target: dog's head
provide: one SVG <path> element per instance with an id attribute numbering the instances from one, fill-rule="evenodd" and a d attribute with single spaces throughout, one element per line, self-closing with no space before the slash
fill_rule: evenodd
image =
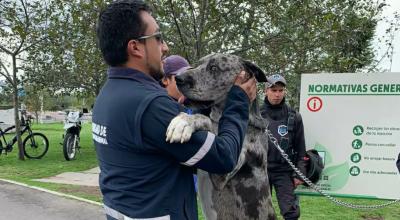
<path id="1" fill-rule="evenodd" d="M 198 107 L 208 107 L 219 103 L 224 100 L 228 92 L 232 86 L 237 75 L 241 70 L 245 70 L 247 74 L 246 78 L 252 78 L 254 75 L 258 82 L 266 82 L 267 80 L 263 71 L 254 64 L 239 57 L 234 55 L 218 54 L 213 54 L 204 57 L 199 60 L 198 66 L 190 69 L 175 77 L 178 88 L 189 100 L 189 104 Z"/>

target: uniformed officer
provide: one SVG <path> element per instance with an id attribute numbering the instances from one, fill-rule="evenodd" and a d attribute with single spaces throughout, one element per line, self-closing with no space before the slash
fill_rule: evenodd
<path id="1" fill-rule="evenodd" d="M 268 119 L 269 123 L 268 129 L 272 132 L 273 136 L 277 139 L 280 146 L 290 157 L 294 164 L 305 174 L 305 164 L 304 160 L 305 152 L 305 147 L 304 130 L 301 115 L 285 103 L 286 87 L 286 80 L 279 73 L 268 77 L 268 81 L 265 88 L 265 97 L 264 104 L 261 109 L 261 113 L 264 118 Z M 297 220 L 300 216 L 300 210 L 297 197 L 294 193 L 295 188 L 304 182 L 300 178 L 294 175 L 294 171 L 284 159 L 271 140 L 269 140 L 268 155 L 268 173 L 271 189 L 274 187 L 280 210 L 285 220 Z"/>
<path id="2" fill-rule="evenodd" d="M 167 92 L 157 83 L 163 76 L 162 59 L 168 50 L 158 26 L 147 4 L 139 0 L 124 0 L 111 2 L 99 16 L 97 31 L 98 43 L 104 59 L 109 66 L 108 79 L 98 95 L 93 111 L 92 133 L 101 172 L 99 179 L 107 219 L 132 219 L 165 220 L 197 219 L 197 206 L 192 175 L 193 167 L 220 174 L 230 172 L 236 165 L 248 124 L 249 104 L 256 96 L 255 78 L 245 80 L 244 72 L 240 73 L 228 95 L 225 109 L 220 121 L 218 135 L 203 130 L 195 132 L 187 143 L 167 143 L 165 133 L 170 122 L 179 112 L 179 104 L 168 96 Z"/>

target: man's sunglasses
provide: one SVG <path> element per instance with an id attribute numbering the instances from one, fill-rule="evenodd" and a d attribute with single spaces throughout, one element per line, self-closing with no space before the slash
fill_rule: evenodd
<path id="1" fill-rule="evenodd" d="M 162 38 L 162 34 L 161 32 L 157 32 L 151 35 L 148 35 L 142 36 L 136 39 L 137 40 L 144 40 L 154 37 L 158 42 L 163 43 L 164 43 L 163 36 Z"/>

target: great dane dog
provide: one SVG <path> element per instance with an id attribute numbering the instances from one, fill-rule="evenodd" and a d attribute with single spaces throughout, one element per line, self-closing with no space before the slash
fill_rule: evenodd
<path id="1" fill-rule="evenodd" d="M 198 170 L 198 190 L 203 212 L 207 220 L 240 220 L 255 219 L 272 220 L 277 219 L 272 205 L 270 189 L 267 171 L 267 157 L 268 143 L 267 138 L 263 133 L 267 123 L 260 115 L 256 100 L 251 106 L 249 120 L 249 124 L 237 165 L 231 173 L 224 175 L 211 174 Z M 177 85 L 179 89 L 189 101 L 190 105 L 197 107 L 211 107 L 210 122 L 208 118 L 196 116 L 189 116 L 182 113 L 172 120 L 167 132 L 167 140 L 184 141 L 190 138 L 192 130 L 207 129 L 212 122 L 211 130 L 216 133 L 218 128 L 218 122 L 223 111 L 226 97 L 228 92 L 233 85 L 235 77 L 242 70 L 246 70 L 248 77 L 255 76 L 259 82 L 265 82 L 266 78 L 264 72 L 254 64 L 234 55 L 213 54 L 200 59 L 198 66 L 187 71 L 176 77 Z M 174 134 L 170 132 L 179 120 L 195 124 L 188 134 L 180 132 Z M 182 135 L 177 137 L 172 135 Z"/>

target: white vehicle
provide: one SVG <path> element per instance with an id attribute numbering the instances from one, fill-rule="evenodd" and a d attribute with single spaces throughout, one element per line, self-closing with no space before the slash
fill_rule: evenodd
<path id="1" fill-rule="evenodd" d="M 64 123 L 64 127 L 65 133 L 63 136 L 64 141 L 63 142 L 63 153 L 64 157 L 67 161 L 75 159 L 76 155 L 76 152 L 79 151 L 80 145 L 80 131 L 82 126 L 81 125 L 81 118 L 83 114 L 82 112 L 78 111 L 67 111 L 67 115 Z"/>

